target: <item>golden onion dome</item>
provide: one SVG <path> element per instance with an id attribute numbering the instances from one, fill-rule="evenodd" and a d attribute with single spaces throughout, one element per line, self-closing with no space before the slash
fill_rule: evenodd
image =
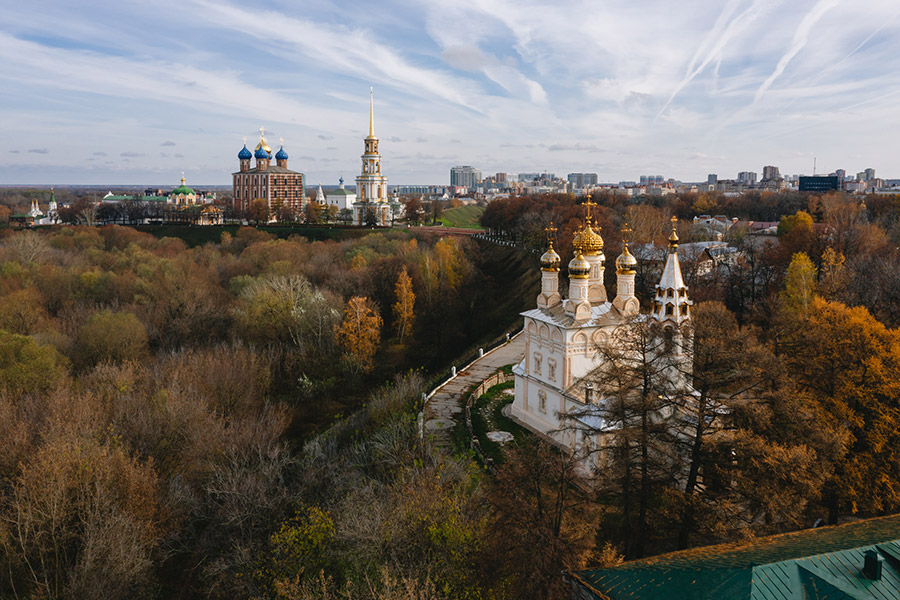
<path id="1" fill-rule="evenodd" d="M 598 233 L 594 231 L 589 223 L 581 233 L 581 249 L 584 254 L 589 255 L 595 255 L 601 253 L 604 247 L 604 243 L 602 238 Z"/>
<path id="2" fill-rule="evenodd" d="M 637 264 L 637 260 L 630 252 L 627 245 L 625 245 L 622 254 L 617 258 L 616 263 L 617 273 L 622 274 L 634 274 Z"/>
<path id="3" fill-rule="evenodd" d="M 551 244 L 547 251 L 541 256 L 540 261 L 542 269 L 546 271 L 559 271 L 561 260 L 560 256 L 556 253 Z"/>
<path id="4" fill-rule="evenodd" d="M 583 230 L 576 230 L 574 234 L 572 243 L 573 249 L 576 255 L 582 250 L 582 246 Z"/>
<path id="5" fill-rule="evenodd" d="M 584 279 L 588 278 L 591 266 L 583 256 L 580 250 L 568 265 L 569 278 Z"/>
<path id="6" fill-rule="evenodd" d="M 261 148 L 266 152 L 270 154 L 271 154 L 272 151 L 265 138 L 261 138 L 260 141 L 254 149 L 254 150 L 258 150 Z"/>

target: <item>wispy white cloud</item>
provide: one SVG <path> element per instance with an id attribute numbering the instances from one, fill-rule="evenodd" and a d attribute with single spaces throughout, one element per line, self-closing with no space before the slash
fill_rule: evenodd
<path id="1" fill-rule="evenodd" d="M 804 169 L 811 152 L 837 167 L 843 153 L 884 172 L 893 154 L 892 125 L 900 125 L 895 105 L 900 89 L 900 27 L 896 0 L 869 0 L 864 7 L 836 0 L 681 0 L 678 4 L 665 0 L 561 0 L 553 4 L 540 0 L 384 0 L 374 12 L 360 0 L 317 0 L 252 7 L 230 0 L 160 0 L 152 5 L 124 4 L 114 13 L 98 0 L 48 2 L 13 4 L 0 24 L 0 54 L 16 59 L 0 62 L 0 138 L 24 142 L 4 153 L 0 174 L 58 173 L 69 182 L 91 158 L 97 159 L 83 177 L 101 178 L 105 167 L 126 178 L 144 169 L 148 182 L 186 169 L 192 178 L 227 183 L 242 136 L 253 137 L 257 126 L 265 124 L 272 140 L 284 136 L 293 166 L 326 183 L 354 176 L 366 126 L 368 85 L 376 87 L 376 130 L 383 138 L 384 166 L 392 183 L 445 181 L 452 162 L 476 163 L 486 171 L 593 171 L 612 181 L 654 172 L 685 179 L 705 178 L 704 169 L 736 172 L 775 163 L 787 173 Z M 180 157 L 160 149 L 176 142 Z M 27 88 L 27 98 L 11 91 Z"/>
<path id="2" fill-rule="evenodd" d="M 771 75 L 764 81 L 755 94 L 753 103 L 757 104 L 776 80 L 784 71 L 793 58 L 805 47 L 809 39 L 810 33 L 825 13 L 839 4 L 841 0 L 819 0 L 802 20 L 798 26 L 790 46 L 786 53 L 782 56 Z"/>

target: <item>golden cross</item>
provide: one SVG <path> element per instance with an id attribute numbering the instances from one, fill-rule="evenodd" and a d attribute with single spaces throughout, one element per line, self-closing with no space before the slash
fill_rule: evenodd
<path id="1" fill-rule="evenodd" d="M 260 126 L 259 131 L 260 129 L 260 138 L 263 139 L 265 138 L 264 133 L 264 126 Z"/>
<path id="2" fill-rule="evenodd" d="M 628 223 L 626 222 L 620 232 L 623 234 L 623 244 L 627 246 L 629 241 L 630 235 L 634 230 L 630 227 Z"/>
<path id="3" fill-rule="evenodd" d="M 283 145 L 284 139 L 283 137 L 280 137 L 280 144 Z"/>
<path id="4" fill-rule="evenodd" d="M 547 233 L 548 242 L 552 248 L 553 239 L 554 235 L 558 230 L 554 225 L 552 221 L 551 221 L 549 226 L 543 230 Z"/>
<path id="5" fill-rule="evenodd" d="M 242 139 L 245 146 L 247 142 L 247 137 L 245 136 Z"/>
<path id="6" fill-rule="evenodd" d="M 592 221 L 591 212 L 592 207 L 596 206 L 596 203 L 593 203 L 590 194 L 587 194 L 587 200 L 582 204 L 587 208 L 586 220 L 589 225 Z"/>

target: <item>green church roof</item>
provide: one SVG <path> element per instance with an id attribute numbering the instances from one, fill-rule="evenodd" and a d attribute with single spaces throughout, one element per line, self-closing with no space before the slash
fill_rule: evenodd
<path id="1" fill-rule="evenodd" d="M 573 576 L 590 597 L 607 600 L 709 600 L 718 599 L 741 600 L 769 600 L 860 599 L 900 600 L 900 514 L 895 516 L 864 520 L 839 526 L 813 529 L 757 539 L 744 544 L 724 544 L 671 553 L 627 563 L 612 568 L 581 571 Z M 874 581 L 863 574 L 866 551 L 873 551 L 884 560 L 881 578 Z"/>

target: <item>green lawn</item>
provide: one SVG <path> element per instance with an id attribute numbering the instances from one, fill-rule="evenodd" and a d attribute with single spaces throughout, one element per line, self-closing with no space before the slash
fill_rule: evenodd
<path id="1" fill-rule="evenodd" d="M 484 454 L 488 457 L 492 458 L 495 464 L 500 464 L 503 460 L 501 445 L 491 441 L 486 436 L 487 432 L 497 430 L 511 432 L 517 440 L 530 433 L 528 432 L 502 414 L 503 407 L 513 402 L 515 397 L 505 392 L 514 388 L 514 380 L 491 387 L 476 401 L 471 413 L 473 430 L 479 441 Z"/>
<path id="2" fill-rule="evenodd" d="M 483 229 L 479 222 L 480 217 L 484 212 L 484 207 L 475 205 L 468 205 L 445 210 L 439 220 L 444 226 L 451 227 L 474 229 Z"/>

